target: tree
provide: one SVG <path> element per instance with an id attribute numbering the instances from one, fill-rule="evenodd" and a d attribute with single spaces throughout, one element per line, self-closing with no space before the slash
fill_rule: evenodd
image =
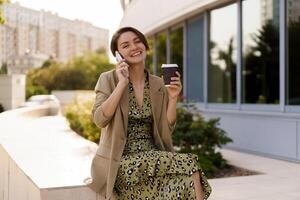
<path id="1" fill-rule="evenodd" d="M 273 25 L 272 21 L 267 21 L 261 28 L 258 32 L 252 35 L 252 38 L 256 45 L 250 46 L 244 57 L 244 69 L 247 73 L 244 78 L 245 80 L 244 86 L 245 88 L 245 103 L 275 103 L 279 101 L 279 38 L 279 31 L 277 26 Z"/>
<path id="2" fill-rule="evenodd" d="M 93 90 L 99 77 L 102 72 L 112 69 L 113 65 L 109 63 L 109 59 L 105 51 L 105 50 L 100 49 L 95 52 L 89 53 L 83 56 L 77 57 L 65 64 L 61 63 L 51 60 L 46 61 L 41 68 L 35 69 L 29 72 L 27 77 L 26 96 L 29 97 L 30 95 L 42 93 L 49 93 L 53 90 Z"/>
<path id="3" fill-rule="evenodd" d="M 5 63 L 1 66 L 0 70 L 0 74 L 7 74 L 7 64 Z"/>
<path id="4" fill-rule="evenodd" d="M 229 41 L 228 48 L 227 50 L 222 50 L 220 49 L 218 53 L 219 54 L 218 57 L 219 60 L 223 60 L 225 64 L 225 69 L 223 74 L 222 72 L 223 80 L 223 93 L 224 101 L 227 102 L 234 102 L 236 98 L 236 64 L 233 60 L 234 48 L 233 41 L 234 43 L 234 39 L 232 36 Z"/>
<path id="5" fill-rule="evenodd" d="M 5 23 L 5 19 L 3 14 L 2 7 L 1 6 L 5 3 L 9 3 L 9 0 L 0 0 L 0 24 L 4 24 Z"/>

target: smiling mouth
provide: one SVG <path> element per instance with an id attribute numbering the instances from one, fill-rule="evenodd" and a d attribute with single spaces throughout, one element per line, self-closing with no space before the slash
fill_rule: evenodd
<path id="1" fill-rule="evenodd" d="M 131 55 L 131 57 L 133 57 L 138 56 L 142 54 L 141 50 L 140 52 L 137 52 Z"/>

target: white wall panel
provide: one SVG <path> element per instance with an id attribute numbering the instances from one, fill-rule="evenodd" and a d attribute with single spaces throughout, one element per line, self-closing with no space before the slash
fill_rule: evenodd
<path id="1" fill-rule="evenodd" d="M 160 29 L 165 28 L 170 25 L 177 23 L 211 7 L 228 2 L 228 0 L 162 0 L 150 0 L 152 1 L 144 0 L 137 0 L 139 1 L 134 1 L 130 4 L 129 4 L 124 13 L 124 16 L 119 26 L 133 26 L 141 30 L 147 34 L 158 31 Z"/>
<path id="2" fill-rule="evenodd" d="M 274 117 L 267 115 L 243 114 L 231 113 L 220 113 L 204 112 L 205 118 L 217 117 L 221 117 L 221 128 L 223 128 L 234 141 L 234 142 L 228 145 L 228 147 L 236 148 L 241 150 L 255 152 L 268 155 L 279 158 L 297 160 L 297 151 L 299 153 L 299 149 L 297 150 L 297 146 L 299 141 L 299 138 L 297 143 L 297 133 L 299 137 L 299 129 L 297 132 L 297 119 L 286 117 Z"/>

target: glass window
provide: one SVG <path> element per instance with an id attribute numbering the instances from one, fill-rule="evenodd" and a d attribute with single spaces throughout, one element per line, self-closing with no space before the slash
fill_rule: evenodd
<path id="1" fill-rule="evenodd" d="M 210 56 L 208 70 L 208 102 L 217 103 L 232 103 L 236 102 L 236 66 L 237 54 L 236 50 L 237 26 L 237 4 L 233 4 L 228 6 L 218 9 L 211 11 L 210 24 L 210 42 L 209 46 L 210 50 L 209 55 Z"/>
<path id="2" fill-rule="evenodd" d="M 186 85 L 185 88 L 186 93 L 186 97 L 189 102 L 204 102 L 204 63 L 204 33 L 205 33 L 204 28 L 204 16 L 198 16 L 198 17 L 191 19 L 187 22 L 186 31 L 186 56 L 187 56 L 185 72 L 186 76 L 185 76 L 187 80 L 185 80 Z"/>
<path id="3" fill-rule="evenodd" d="M 290 11 L 287 15 L 288 31 L 288 44 L 287 42 L 288 47 L 288 51 L 287 58 L 288 62 L 287 81 L 287 104 L 290 105 L 300 105 L 300 65 L 299 67 L 300 61 L 300 6 L 300 1 L 298 0 L 288 0 L 290 4 L 287 4 L 287 10 L 291 10 Z"/>
<path id="4" fill-rule="evenodd" d="M 279 0 L 247 0 L 242 1 L 243 13 L 242 19 L 243 41 L 242 91 L 242 99 L 243 103 L 260 104 L 279 104 Z"/>
<path id="5" fill-rule="evenodd" d="M 170 32 L 170 63 L 173 63 L 177 64 L 179 69 L 178 70 L 181 75 L 181 79 L 182 85 L 184 88 L 183 79 L 183 39 L 183 29 L 184 28 L 180 27 L 176 29 L 175 29 Z M 181 90 L 181 93 L 179 99 L 182 100 L 183 100 L 183 90 Z"/>
<path id="6" fill-rule="evenodd" d="M 150 72 L 152 74 L 154 73 L 153 58 L 153 37 L 148 37 L 147 40 L 149 47 L 149 49 L 147 53 L 146 62 L 146 67 Z"/>
<path id="7" fill-rule="evenodd" d="M 181 75 L 182 78 L 183 76 L 183 28 L 181 27 L 171 31 L 170 36 L 171 51 L 171 56 L 170 63 L 174 63 L 178 65 L 179 67 L 179 71 Z"/>
<path id="8" fill-rule="evenodd" d="M 166 45 L 166 32 L 161 32 L 163 33 L 159 33 L 156 37 L 156 41 L 157 63 L 157 75 L 159 76 L 163 75 L 160 73 L 162 72 L 161 67 L 161 65 L 167 63 Z"/>

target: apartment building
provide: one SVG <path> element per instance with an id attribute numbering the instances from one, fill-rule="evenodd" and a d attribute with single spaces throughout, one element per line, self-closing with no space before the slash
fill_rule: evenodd
<path id="1" fill-rule="evenodd" d="M 108 48 L 109 31 L 105 29 L 96 27 L 87 22 L 79 20 L 71 20 L 61 17 L 56 14 L 42 10 L 38 11 L 24 7 L 17 3 L 12 3 L 3 5 L 3 9 L 6 20 L 5 24 L 0 26 L 0 64 L 7 63 L 12 73 L 22 73 L 27 70 L 28 67 L 34 67 L 38 66 L 47 59 L 52 58 L 64 62 L 76 56 L 78 56 L 88 51 L 94 51 L 99 48 L 109 49 Z"/>

